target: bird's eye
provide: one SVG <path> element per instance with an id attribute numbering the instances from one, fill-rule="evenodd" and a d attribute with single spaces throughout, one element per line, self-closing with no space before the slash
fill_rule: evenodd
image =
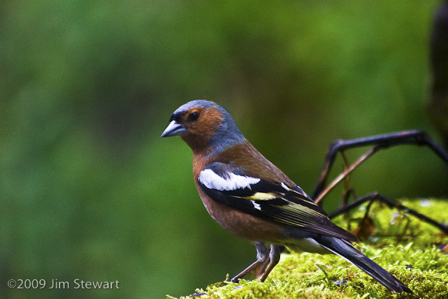
<path id="1" fill-rule="evenodd" d="M 188 115 L 188 120 L 191 121 L 196 121 L 198 119 L 199 115 L 199 113 L 197 112 L 193 112 Z"/>

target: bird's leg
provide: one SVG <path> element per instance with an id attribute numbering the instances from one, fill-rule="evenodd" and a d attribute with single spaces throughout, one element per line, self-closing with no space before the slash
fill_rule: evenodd
<path id="1" fill-rule="evenodd" d="M 261 278 L 261 277 L 265 271 L 270 262 L 270 260 L 269 255 L 266 260 L 261 264 L 262 265 L 258 267 L 255 272 L 256 272 L 256 276 L 255 274 L 256 279 Z"/>
<path id="2" fill-rule="evenodd" d="M 262 265 L 257 269 L 256 274 L 256 279 L 261 278 L 262 275 L 265 271 L 270 262 L 270 257 L 268 257 Z M 280 246 L 280 250 L 279 248 L 280 253 L 281 253 L 287 250 L 286 249 L 284 246 Z"/>
<path id="3" fill-rule="evenodd" d="M 394 133 L 374 136 L 350 140 L 338 140 L 331 145 L 326 156 L 324 165 L 317 184 L 312 195 L 313 200 L 317 203 L 335 186 L 340 182 L 357 167 L 379 150 L 399 145 L 411 144 L 416 145 L 427 145 L 438 156 L 448 164 L 448 153 L 431 139 L 424 131 L 403 131 Z M 351 165 L 327 187 L 326 182 L 332 166 L 336 158 L 337 154 L 349 149 L 360 147 L 364 147 L 365 146 L 373 146 L 372 148 Z"/>
<path id="4" fill-rule="evenodd" d="M 259 265 L 264 263 L 268 258 L 269 252 L 267 248 L 264 244 L 259 242 L 255 242 L 255 246 L 257 251 L 257 260 L 246 268 L 241 272 L 237 275 L 231 279 L 231 282 L 237 283 L 240 279 L 253 270 L 259 266 Z"/>
<path id="5" fill-rule="evenodd" d="M 270 263 L 266 270 L 263 274 L 260 280 L 262 282 L 264 282 L 267 277 L 275 266 L 277 265 L 280 260 L 281 250 L 279 245 L 271 245 L 270 248 L 270 252 L 269 256 L 270 260 Z"/>

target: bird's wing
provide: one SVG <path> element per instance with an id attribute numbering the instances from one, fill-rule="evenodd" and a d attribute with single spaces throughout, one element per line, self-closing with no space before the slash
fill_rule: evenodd
<path id="1" fill-rule="evenodd" d="M 248 176 L 239 168 L 226 164 L 218 162 L 213 162 L 200 172 L 198 179 L 199 184 L 206 194 L 215 201 L 232 207 L 246 213 L 272 221 L 281 224 L 312 232 L 340 238 L 352 241 L 357 241 L 357 238 L 350 233 L 332 223 L 323 209 L 317 205 L 297 186 L 289 186 L 284 183 L 273 182 L 259 178 Z"/>

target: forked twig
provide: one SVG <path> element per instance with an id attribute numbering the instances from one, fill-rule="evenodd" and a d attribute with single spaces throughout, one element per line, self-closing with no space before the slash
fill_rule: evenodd
<path id="1" fill-rule="evenodd" d="M 313 193 L 312 197 L 316 203 L 320 203 L 326 195 L 345 179 L 347 179 L 352 172 L 370 157 L 380 150 L 399 145 L 409 145 L 427 146 L 441 159 L 448 163 L 448 154 L 443 148 L 438 145 L 423 131 L 405 131 L 388 134 L 380 135 L 350 140 L 338 140 L 331 145 L 325 159 L 325 162 L 318 181 Z M 345 213 L 367 201 L 371 201 L 370 205 L 374 200 L 378 200 L 387 204 L 389 207 L 404 211 L 436 227 L 448 235 L 448 226 L 405 206 L 396 201 L 381 195 L 377 193 L 373 193 L 364 197 L 357 199 L 350 203 L 348 201 L 350 195 L 354 195 L 354 190 L 345 186 L 343 197 L 344 205 L 336 211 L 330 214 L 330 218 Z M 326 183 L 331 169 L 338 153 L 340 153 L 344 161 L 344 169 L 327 187 Z M 349 165 L 345 152 L 345 150 L 365 146 L 373 146 L 369 150 L 362 155 L 353 163 Z"/>

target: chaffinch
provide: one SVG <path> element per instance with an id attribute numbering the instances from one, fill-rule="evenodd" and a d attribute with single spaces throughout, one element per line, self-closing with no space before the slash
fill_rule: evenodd
<path id="1" fill-rule="evenodd" d="M 278 168 L 264 157 L 242 134 L 229 113 L 216 103 L 204 100 L 193 100 L 179 107 L 171 116 L 170 122 L 161 137 L 179 136 L 189 145 L 193 152 L 193 171 L 195 184 L 202 202 L 212 218 L 224 228 L 239 237 L 254 243 L 257 251 L 257 260 L 231 280 L 236 282 L 245 275 L 265 262 L 270 261 L 261 278 L 263 282 L 280 259 L 281 245 L 294 250 L 324 254 L 333 253 L 347 260 L 371 276 L 390 290 L 397 292 L 412 292 L 408 287 L 381 267 L 354 248 L 350 241 L 358 241 L 355 236 L 331 222 L 324 210 L 320 207 L 298 186 Z M 266 246 L 270 245 L 270 252 Z"/>

